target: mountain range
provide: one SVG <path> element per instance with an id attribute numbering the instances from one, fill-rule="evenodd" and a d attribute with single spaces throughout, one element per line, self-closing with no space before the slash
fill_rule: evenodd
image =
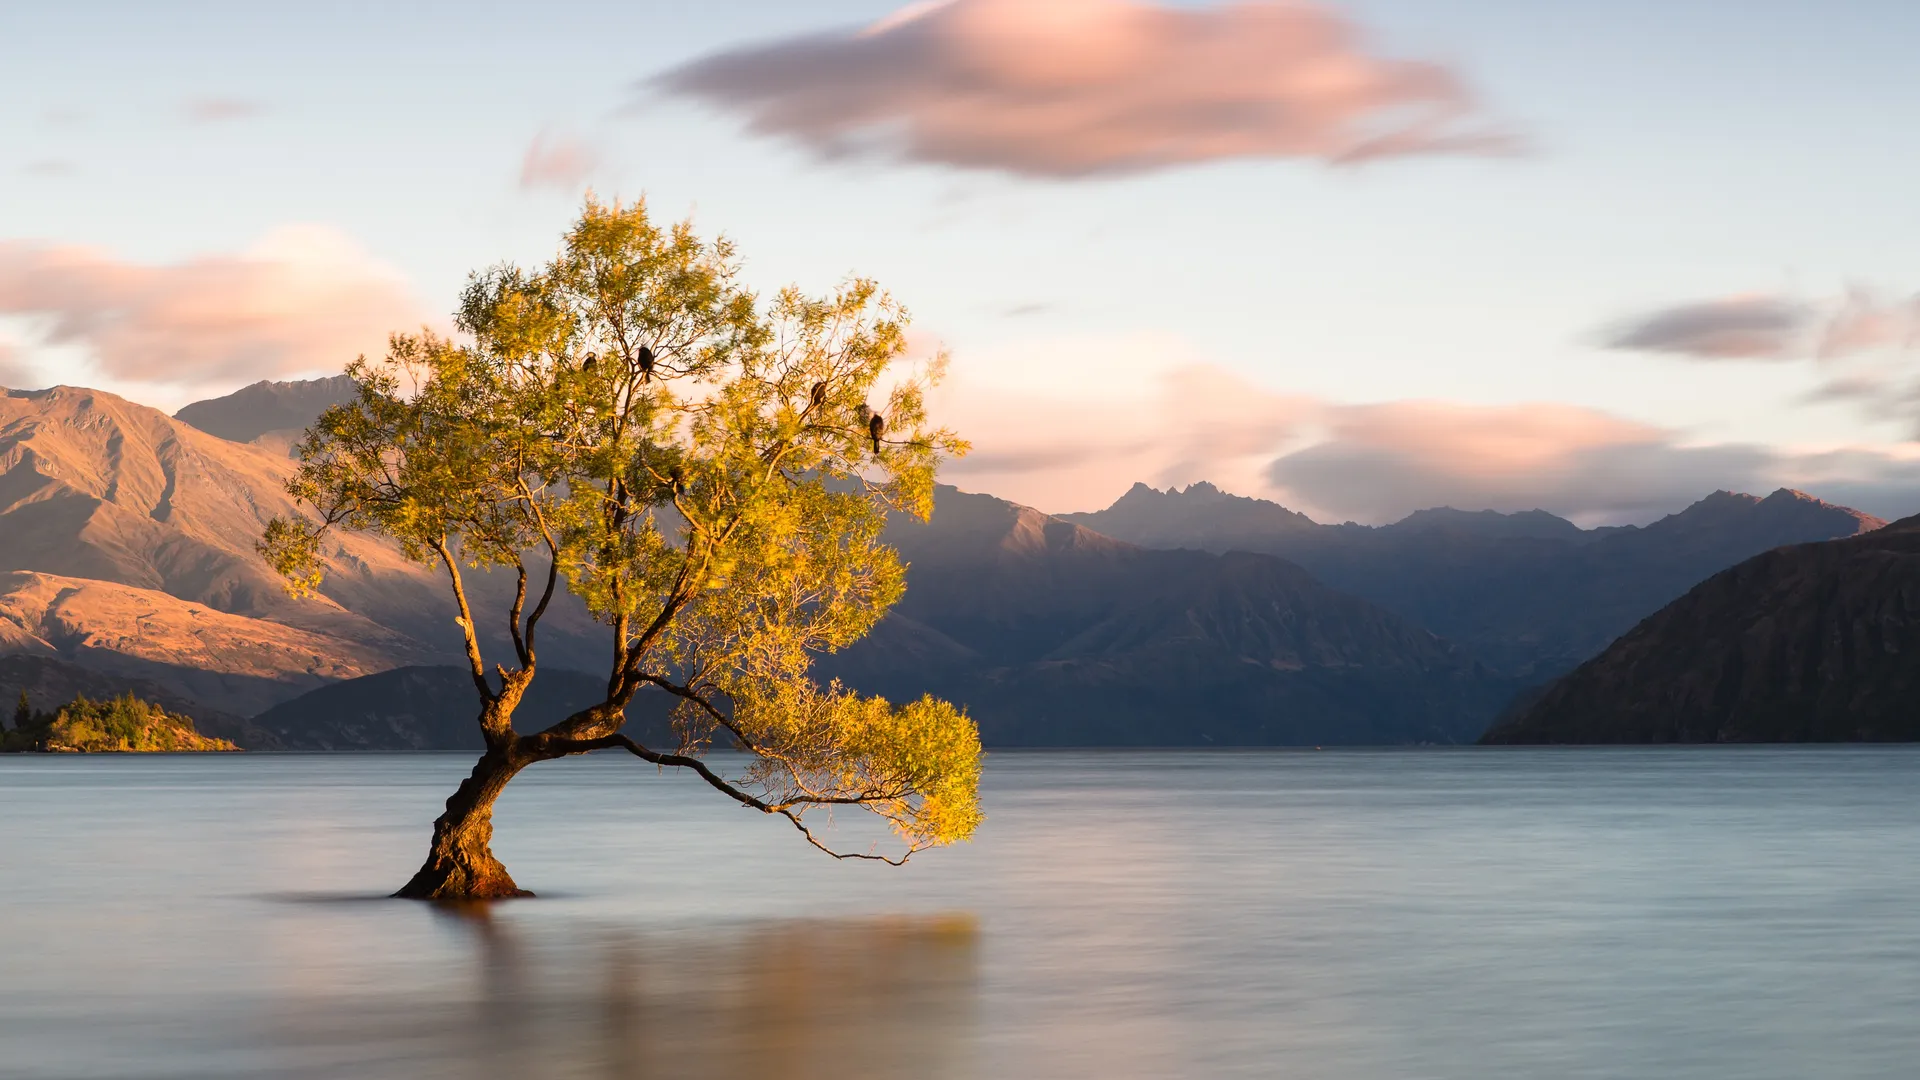
<path id="1" fill-rule="evenodd" d="M 968 706 L 989 745 L 1247 745 L 1471 741 L 1514 687 L 1456 646 L 1388 610 L 1322 585 L 1300 567 L 1269 555 L 1146 549 L 994 497 L 941 487 L 930 522 L 895 522 L 887 535 L 909 564 L 907 594 L 867 639 L 820 663 L 821 671 L 862 689 L 906 698 L 929 690 Z"/>
<path id="2" fill-rule="evenodd" d="M 1505 675 L 1536 682 L 1561 674 L 1594 655 L 1614 639 L 1709 575 L 1777 546 L 1860 535 L 1886 524 L 1878 518 L 1783 488 L 1764 498 L 1721 491 L 1646 526 L 1586 529 L 1540 510 L 1511 514 L 1431 508 L 1386 526 L 1322 525 L 1272 502 L 1230 495 L 1205 483 L 1163 491 L 1139 484 L 1106 510 L 1061 517 L 1111 536 L 1149 546 L 1266 553 L 1292 560 L 1330 587 L 1364 597 L 1460 644 L 1479 660 Z"/>
<path id="3" fill-rule="evenodd" d="M 909 564 L 907 595 L 866 640 L 820 662 L 821 674 L 898 698 L 932 691 L 968 705 L 990 745 L 1218 745 L 1473 741 L 1519 689 L 1571 669 L 1703 578 L 1777 545 L 1870 533 L 1879 520 L 1787 490 L 1762 498 L 1721 492 L 1646 528 L 1583 529 L 1551 514 L 1428 509 L 1389 526 L 1322 525 L 1290 509 L 1199 485 L 1161 492 L 1140 484 L 1103 512 L 1053 516 L 990 496 L 939 488 L 932 522 L 895 521 L 887 534 Z M 252 548 L 266 519 L 293 509 L 281 487 L 293 468 L 285 450 L 320 411 L 351 393 L 345 379 L 261 384 L 166 415 L 107 393 L 67 386 L 0 397 L 0 652 L 143 687 L 222 718 L 255 717 L 242 745 L 379 749 L 443 747 L 463 729 L 467 688 L 452 685 L 453 704 L 428 708 L 457 658 L 440 570 L 408 561 L 394 545 L 360 534 L 333 538 L 322 598 L 292 601 Z M 597 669 L 605 649 L 582 605 L 566 597 L 542 627 L 546 669 Z M 483 575 L 471 584 L 482 610 L 504 610 L 509 581 Z M 504 644 L 481 620 L 489 649 Z"/>

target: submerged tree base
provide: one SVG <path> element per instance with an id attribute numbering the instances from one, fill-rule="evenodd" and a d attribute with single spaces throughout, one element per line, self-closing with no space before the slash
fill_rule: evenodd
<path id="1" fill-rule="evenodd" d="M 534 896 L 518 887 L 502 863 L 490 852 L 493 804 L 506 783 L 532 760 L 515 754 L 511 736 L 492 748 L 477 761 L 473 771 L 446 802 L 446 810 L 435 823 L 432 845 L 427 860 L 408 883 L 393 895 L 397 898 L 428 900 L 486 900 Z"/>
<path id="2" fill-rule="evenodd" d="M 425 900 L 484 900 L 534 897 L 535 893 L 518 888 L 503 864 L 487 853 L 484 863 L 457 857 L 444 857 L 437 851 L 404 887 L 393 894 L 394 898 Z"/>

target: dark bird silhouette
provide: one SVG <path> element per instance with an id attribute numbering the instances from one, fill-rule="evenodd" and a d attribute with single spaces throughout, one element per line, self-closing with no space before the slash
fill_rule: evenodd
<path id="1" fill-rule="evenodd" d="M 822 407 L 826 399 L 827 385 L 825 381 L 819 381 L 814 384 L 810 392 L 809 412 L 817 410 Z"/>
<path id="2" fill-rule="evenodd" d="M 874 412 L 868 423 L 868 430 L 872 441 L 873 451 L 876 456 L 880 453 L 880 440 L 886 426 L 886 421 L 882 414 Z"/>
<path id="3" fill-rule="evenodd" d="M 649 382 L 655 366 L 655 356 L 651 348 L 643 344 L 638 351 L 638 360 L 643 378 L 643 384 Z"/>
<path id="4" fill-rule="evenodd" d="M 591 375 L 595 369 L 597 361 L 597 355 L 594 353 L 589 353 L 585 358 L 582 365 L 582 371 L 587 374 Z"/>

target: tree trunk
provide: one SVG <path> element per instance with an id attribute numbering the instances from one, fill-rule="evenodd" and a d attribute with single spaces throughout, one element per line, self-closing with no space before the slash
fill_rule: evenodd
<path id="1" fill-rule="evenodd" d="M 471 774 L 446 802 L 446 811 L 435 822 L 431 851 L 422 867 L 395 897 L 428 900 L 467 900 L 533 896 L 517 887 L 506 869 L 490 851 L 492 808 L 497 797 L 514 775 L 532 761 L 516 755 L 511 740 L 488 751 L 476 764 Z"/>

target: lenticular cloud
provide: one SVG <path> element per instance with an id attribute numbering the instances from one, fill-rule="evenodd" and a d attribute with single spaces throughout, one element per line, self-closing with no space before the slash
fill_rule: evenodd
<path id="1" fill-rule="evenodd" d="M 1336 13 L 1306 3 L 1258 2 L 1195 11 L 1120 0 L 952 0 L 912 7 L 860 31 L 813 35 L 717 53 L 658 75 L 650 85 L 742 114 L 754 131 L 793 139 L 827 157 L 866 155 L 1055 178 L 1131 173 L 1221 159 L 1294 156 L 1342 163 L 1414 154 L 1503 152 L 1514 140 L 1481 124 L 1472 98 L 1455 74 L 1436 63 L 1380 58 L 1363 51 L 1354 27 Z"/>

